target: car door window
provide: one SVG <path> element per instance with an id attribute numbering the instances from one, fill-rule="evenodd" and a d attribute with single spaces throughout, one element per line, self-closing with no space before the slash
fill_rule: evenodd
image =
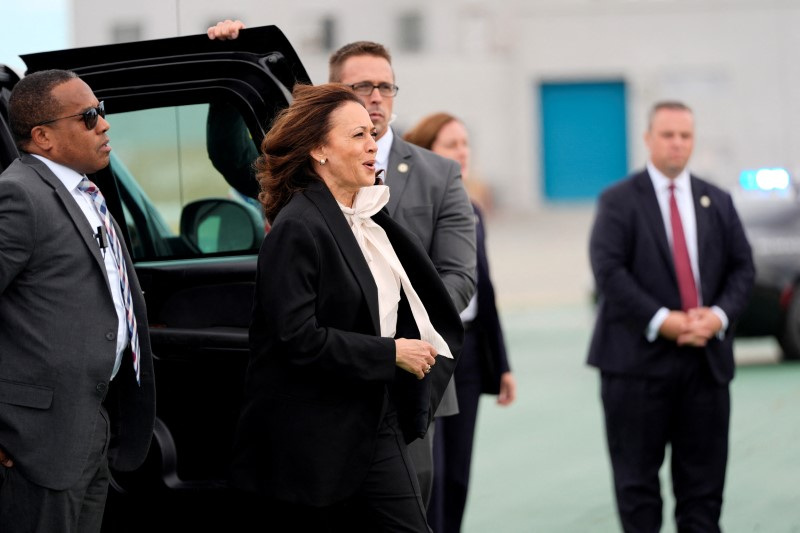
<path id="1" fill-rule="evenodd" d="M 112 154 L 111 169 L 118 183 L 134 260 L 153 260 L 256 253 L 264 234 L 264 222 L 257 201 L 238 192 L 214 166 L 210 160 L 207 127 L 209 103 L 155 108 L 111 114 L 106 118 L 111 126 L 109 133 Z M 212 144 L 217 136 L 223 140 L 224 134 L 211 137 Z"/>

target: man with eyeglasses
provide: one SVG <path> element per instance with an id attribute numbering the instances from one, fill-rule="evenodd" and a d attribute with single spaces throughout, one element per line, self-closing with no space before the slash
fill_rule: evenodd
<path id="1" fill-rule="evenodd" d="M 350 85 L 363 102 L 377 131 L 376 167 L 385 171 L 383 178 L 391 193 L 387 208 L 393 218 L 419 237 L 441 277 L 459 314 L 466 308 L 475 290 L 476 272 L 476 249 L 474 215 L 456 162 L 407 142 L 393 132 L 390 124 L 394 118 L 393 110 L 394 98 L 398 92 L 388 50 L 377 42 L 359 41 L 345 45 L 331 55 L 329 62 L 329 81 Z M 409 451 L 417 473 L 425 505 L 429 504 L 433 475 L 433 428 L 432 423 L 424 438 L 411 441 Z M 240 21 L 227 20 L 207 29 L 210 39 L 234 39 L 245 25 Z M 457 414 L 459 409 L 452 380 L 434 416 L 438 417 Z"/>
<path id="2" fill-rule="evenodd" d="M 101 529 L 111 470 L 134 470 L 147 456 L 155 419 L 155 391 L 145 303 L 119 227 L 109 215 L 102 195 L 88 177 L 109 165 L 110 150 L 105 110 L 87 84 L 70 71 L 48 70 L 28 75 L 16 84 L 9 98 L 9 123 L 21 155 L 0 176 L 0 530 L 4 533 L 93 533 Z"/>

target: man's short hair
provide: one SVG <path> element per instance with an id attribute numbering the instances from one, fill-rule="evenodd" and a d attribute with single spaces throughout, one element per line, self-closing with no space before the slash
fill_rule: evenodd
<path id="1" fill-rule="evenodd" d="M 648 117 L 648 131 L 652 128 L 653 119 L 657 112 L 663 110 L 667 110 L 686 111 L 693 114 L 692 109 L 682 102 L 673 100 L 663 100 L 655 103 L 652 107 Z"/>
<path id="2" fill-rule="evenodd" d="M 31 131 L 34 126 L 45 121 L 58 118 L 62 105 L 53 95 L 53 89 L 60 85 L 78 77 L 74 72 L 56 69 L 35 72 L 22 78 L 14 87 L 9 98 L 8 110 L 9 120 L 9 125 L 18 148 L 23 149 L 31 137 Z"/>
<path id="3" fill-rule="evenodd" d="M 342 68 L 346 60 L 355 56 L 369 55 L 384 58 L 391 66 L 391 56 L 387 48 L 381 44 L 370 41 L 357 41 L 345 45 L 332 54 L 329 60 L 329 82 L 341 83 L 341 76 Z"/>

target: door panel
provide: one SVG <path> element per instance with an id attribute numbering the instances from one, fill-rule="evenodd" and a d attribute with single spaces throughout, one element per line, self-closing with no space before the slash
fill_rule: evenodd
<path id="1" fill-rule="evenodd" d="M 540 88 L 544 192 L 545 199 L 552 201 L 593 200 L 605 186 L 624 176 L 628 170 L 627 151 L 626 96 L 625 84 L 621 81 L 588 81 L 543 83 Z"/>

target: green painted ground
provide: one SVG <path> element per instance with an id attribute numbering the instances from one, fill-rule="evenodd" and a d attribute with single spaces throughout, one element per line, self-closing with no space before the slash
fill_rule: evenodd
<path id="1" fill-rule="evenodd" d="M 503 316 L 512 365 L 519 384 L 519 400 L 510 408 L 500 408 L 487 396 L 482 401 L 464 533 L 619 532 L 613 501 L 610 471 L 606 453 L 596 371 L 583 364 L 593 318 L 589 307 L 571 306 L 518 311 Z M 740 364 L 732 388 L 731 448 L 722 524 L 727 533 L 763 532 L 772 533 L 800 532 L 800 364 Z M 665 496 L 665 532 L 674 532 L 668 467 L 662 470 L 662 492 Z M 758 352 L 760 344 L 748 341 L 747 352 Z M 764 342 L 764 351 L 775 348 Z"/>

